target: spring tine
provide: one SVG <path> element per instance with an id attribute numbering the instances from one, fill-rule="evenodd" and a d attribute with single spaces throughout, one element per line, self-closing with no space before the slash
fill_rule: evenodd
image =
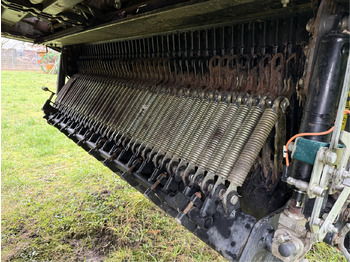
<path id="1" fill-rule="evenodd" d="M 191 110 L 195 107 L 195 100 L 192 98 L 184 97 L 183 99 L 183 103 L 179 110 L 177 114 L 177 117 L 174 124 L 171 128 L 169 128 L 165 134 L 165 135 L 168 139 L 165 144 L 164 144 L 162 149 L 172 154 L 173 152 L 173 148 L 178 144 L 181 137 L 179 133 L 181 134 L 181 130 L 183 130 L 182 126 L 186 126 L 186 119 L 191 119 L 190 114 Z"/>
<path id="2" fill-rule="evenodd" d="M 233 119 L 238 108 L 237 104 L 235 102 L 229 103 L 229 104 L 222 116 L 215 131 L 211 136 L 204 149 L 203 152 L 198 160 L 195 164 L 200 167 L 204 168 L 209 161 L 212 156 L 212 155 L 219 144 L 224 134 L 230 123 Z"/>
<path id="3" fill-rule="evenodd" d="M 147 101 L 146 102 L 145 104 L 148 104 L 148 100 L 149 101 L 152 94 L 152 93 L 148 91 L 146 92 L 142 92 L 140 91 L 138 95 L 130 106 L 133 109 L 127 114 L 125 114 L 124 113 L 122 122 L 120 124 L 120 128 L 123 133 L 128 132 L 130 132 L 132 124 L 131 126 L 131 124 L 134 120 L 136 117 L 136 115 L 141 109 L 144 105 L 143 102 Z"/>
<path id="4" fill-rule="evenodd" d="M 239 157 L 228 177 L 228 180 L 232 183 L 238 186 L 242 186 L 248 173 L 253 165 L 267 138 L 271 131 L 277 120 L 277 114 L 273 108 L 267 108 L 262 115 L 254 130 L 244 147 L 244 148 Z"/>
<path id="5" fill-rule="evenodd" d="M 223 160 L 220 165 L 220 169 L 215 171 L 220 173 L 219 175 L 225 178 L 227 178 L 230 173 L 233 166 L 236 162 L 245 144 L 249 138 L 261 115 L 262 111 L 261 105 L 263 101 L 259 101 L 259 105 L 253 105 L 250 110 L 244 121 L 237 134 L 232 141 L 229 147 Z"/>
<path id="6" fill-rule="evenodd" d="M 284 57 L 282 53 L 276 53 L 272 58 L 270 62 L 270 80 L 270 90 L 271 94 L 275 97 L 280 96 L 283 90 L 284 67 L 285 63 L 284 61 Z"/>
<path id="7" fill-rule="evenodd" d="M 161 131 L 159 137 L 158 136 L 157 140 L 159 143 L 157 147 L 158 150 L 165 150 L 167 142 L 171 139 L 171 131 L 174 127 L 176 123 L 179 116 L 179 113 L 183 111 L 186 100 L 183 96 L 182 91 L 177 98 L 176 96 L 173 106 L 169 107 L 167 116 L 163 119 L 165 124 L 161 127 Z"/>
<path id="8" fill-rule="evenodd" d="M 159 93 L 156 93 L 156 96 L 152 102 L 151 100 L 151 104 L 148 108 L 145 115 L 139 122 L 134 125 L 134 138 L 139 139 L 141 139 L 146 131 L 149 127 L 150 124 L 155 117 L 155 114 L 159 112 L 160 108 L 164 105 L 166 94 L 161 92 L 157 92 Z"/>
<path id="9" fill-rule="evenodd" d="M 210 160 L 206 165 L 206 169 L 214 173 L 218 169 L 220 164 L 224 157 L 229 147 L 237 132 L 241 126 L 249 111 L 249 107 L 246 103 L 247 97 L 242 96 L 242 98 L 237 98 L 237 104 L 238 108 L 232 120 L 226 130 L 219 144 L 216 148 Z"/>
<path id="10" fill-rule="evenodd" d="M 101 80 L 101 84 L 102 82 L 103 84 L 101 87 L 101 92 L 91 99 L 92 103 L 93 103 L 91 107 L 90 108 L 86 108 L 87 111 L 86 114 L 89 119 L 92 119 L 97 120 L 98 118 L 98 113 L 96 112 L 100 112 L 104 105 L 107 101 L 111 91 L 111 87 L 108 82 L 108 80 L 106 81 Z"/>
<path id="11" fill-rule="evenodd" d="M 68 94 L 77 78 L 76 76 L 72 77 L 68 80 L 68 81 L 63 87 L 59 93 L 57 95 L 54 104 L 57 107 L 59 107 L 60 103 L 66 99 Z"/>
<path id="12" fill-rule="evenodd" d="M 74 101 L 75 98 L 78 97 L 78 96 L 81 91 L 82 79 L 84 79 L 84 77 L 77 77 L 77 79 L 74 83 L 72 87 L 69 91 L 70 91 L 68 95 L 67 94 L 67 99 L 61 102 L 61 107 L 62 105 L 64 109 L 65 108 L 70 107 L 71 101 Z"/>
<path id="13" fill-rule="evenodd" d="M 106 89 L 107 83 L 106 85 L 106 80 L 102 81 L 93 81 L 89 87 L 90 88 L 94 90 L 95 88 L 97 91 L 96 93 L 92 92 L 88 92 L 88 90 L 85 92 L 90 94 L 91 95 L 87 94 L 87 100 L 86 98 L 87 103 L 84 103 L 80 111 L 86 118 L 90 120 L 93 115 L 94 110 L 99 109 L 101 104 L 100 101 L 101 96 L 103 98 L 105 94 L 106 96 L 107 91 Z"/>
<path id="14" fill-rule="evenodd" d="M 159 115 L 155 121 L 152 125 L 151 129 L 147 133 L 144 138 L 145 142 L 151 147 L 157 145 L 158 143 L 157 139 L 162 129 L 162 126 L 164 123 L 163 119 L 166 119 L 169 113 L 168 108 L 168 107 L 172 108 L 174 105 L 175 107 L 178 102 L 178 101 L 177 97 L 173 95 L 168 95 L 168 100 L 165 106 L 161 110 Z"/>
<path id="15" fill-rule="evenodd" d="M 107 93 L 108 97 L 105 98 L 105 102 L 96 115 L 97 123 L 98 121 L 101 127 L 102 124 L 107 125 L 107 121 L 105 120 L 113 120 L 108 118 L 109 114 L 108 114 L 112 108 L 119 105 L 118 101 L 115 99 L 121 96 L 116 95 L 118 94 L 123 90 L 117 86 L 116 87 L 114 82 L 110 81 L 108 84 L 109 89 Z"/>
<path id="16" fill-rule="evenodd" d="M 207 141 L 208 137 L 213 129 L 215 128 L 218 118 L 220 118 L 220 111 L 223 109 L 221 108 L 226 106 L 226 103 L 218 103 L 216 97 L 215 101 L 212 101 L 210 106 L 209 106 L 196 130 L 194 130 L 194 134 L 191 136 L 191 140 L 188 145 L 187 151 L 185 153 L 183 158 L 189 162 L 196 162 L 205 145 Z"/>
<path id="17" fill-rule="evenodd" d="M 199 124 L 203 116 L 208 109 L 210 105 L 210 103 L 208 99 L 207 98 L 203 98 L 198 109 L 195 113 L 195 114 L 191 120 L 182 137 L 181 143 L 179 144 L 175 150 L 174 154 L 184 159 L 184 155 L 188 156 L 189 152 L 188 152 L 190 147 L 186 148 L 191 141 L 193 136 L 195 135 L 195 130 L 197 130 L 199 126 Z M 194 144 L 192 143 L 191 148 Z"/>
<path id="18" fill-rule="evenodd" d="M 140 131 L 140 127 L 142 127 L 144 122 L 151 116 L 155 109 L 157 109 L 158 105 L 161 100 L 162 96 L 158 93 L 159 94 L 155 94 L 152 92 L 150 92 L 150 97 L 148 101 L 146 103 L 142 104 L 142 106 L 137 114 L 135 118 L 130 125 L 130 126 L 125 135 L 131 136 L 137 138 L 139 138 L 138 133 Z"/>
<path id="19" fill-rule="evenodd" d="M 142 106 L 141 100 L 142 101 L 145 99 L 147 101 L 150 94 L 149 92 L 138 92 L 137 94 L 137 98 L 136 96 L 130 105 L 129 103 L 128 107 L 131 107 L 131 109 L 128 113 L 124 113 L 122 116 L 117 129 L 122 133 L 126 133 L 125 128 L 124 126 L 126 121 L 131 122 L 129 121 L 133 120 L 135 114 L 139 111 Z"/>
<path id="20" fill-rule="evenodd" d="M 189 129 L 189 125 L 190 125 L 202 104 L 200 99 L 197 97 L 193 98 L 193 103 L 191 103 L 191 107 L 188 113 L 181 124 L 177 130 L 173 139 L 173 141 L 169 147 L 168 152 L 173 153 L 171 154 L 178 155 L 181 151 L 180 146 L 186 138 L 184 138 L 186 133 Z"/>
<path id="21" fill-rule="evenodd" d="M 149 138 L 154 129 L 156 129 L 161 119 L 160 118 L 165 112 L 167 105 L 167 104 L 171 98 L 171 96 L 169 93 L 165 93 L 160 95 L 159 103 L 154 108 L 154 110 L 152 110 L 152 114 L 149 114 L 148 118 L 143 121 L 141 125 L 139 125 L 138 133 L 136 135 L 135 133 L 135 138 L 142 140 L 145 143 L 149 143 Z M 134 142 L 135 141 L 130 141 L 130 143 Z M 134 144 L 139 142 L 136 141 Z"/>

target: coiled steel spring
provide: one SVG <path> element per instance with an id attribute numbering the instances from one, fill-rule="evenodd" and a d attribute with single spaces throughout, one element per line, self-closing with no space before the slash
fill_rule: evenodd
<path id="1" fill-rule="evenodd" d="M 64 112 L 63 111 L 66 106 L 66 105 L 71 98 L 74 94 L 74 93 L 78 92 L 77 88 L 75 87 L 79 85 L 78 83 L 81 81 L 79 76 L 75 75 L 74 78 L 73 77 L 68 81 L 64 87 L 63 87 L 61 92 L 59 92 L 57 96 L 53 106 L 60 112 Z M 63 95 L 62 91 L 64 90 L 65 90 L 65 93 Z M 72 78 L 73 79 L 75 80 L 73 82 Z"/>
<path id="2" fill-rule="evenodd" d="M 114 129 L 119 131 L 121 133 L 126 133 L 126 129 L 127 130 L 131 128 L 131 124 L 136 116 L 136 115 L 140 110 L 143 106 L 145 102 L 147 103 L 149 95 L 151 94 L 149 94 L 143 90 L 139 90 L 134 96 L 129 103 L 123 106 L 126 106 L 120 110 L 122 114 L 118 113 L 120 120 L 114 122 Z M 127 124 L 125 123 L 129 123 L 129 127 Z"/>
<path id="3" fill-rule="evenodd" d="M 159 96 L 155 100 L 147 111 L 144 117 L 139 123 L 137 127 L 135 128 L 135 132 L 133 136 L 129 142 L 127 146 L 128 147 L 132 148 L 133 153 L 134 151 L 134 147 L 138 142 L 138 140 L 143 141 L 144 141 L 144 138 L 152 128 L 154 121 L 156 121 L 158 115 L 165 106 L 169 98 L 170 94 L 166 93 L 159 93 Z M 129 136 L 126 138 L 130 138 Z M 122 138 L 119 140 L 123 140 Z"/>
<path id="4" fill-rule="evenodd" d="M 191 108 L 195 110 L 195 101 L 193 98 L 189 97 L 184 97 L 183 99 L 185 100 L 180 112 L 177 113 L 178 117 L 175 121 L 174 126 L 168 130 L 167 137 L 168 137 L 167 142 L 164 146 L 164 150 L 168 152 L 170 152 L 171 148 L 178 143 L 181 138 L 181 137 L 177 135 L 182 132 L 181 131 L 183 127 L 183 125 L 187 125 L 185 123 L 187 117 L 189 117 L 190 112 Z"/>
<path id="5" fill-rule="evenodd" d="M 182 110 L 186 100 L 186 98 L 182 96 L 183 95 L 179 93 L 180 97 L 175 97 L 174 103 L 173 103 L 171 107 L 169 107 L 164 119 L 163 120 L 163 124 L 160 128 L 159 133 L 160 133 L 158 137 L 156 138 L 157 150 L 166 150 L 165 146 L 169 140 L 170 139 L 169 135 L 169 131 L 173 129 L 175 124 L 178 117 L 178 113 Z"/>
<path id="6" fill-rule="evenodd" d="M 135 89 L 131 89 L 128 96 L 124 97 L 120 97 L 116 99 L 116 100 L 113 104 L 112 108 L 114 112 L 112 116 L 106 118 L 105 116 L 105 121 L 100 120 L 99 122 L 103 125 L 105 126 L 109 126 L 113 125 L 114 130 L 120 130 L 120 124 L 126 116 L 126 115 L 130 116 L 131 111 L 135 109 L 135 107 L 132 107 L 128 114 L 125 114 L 125 109 L 131 105 L 137 98 L 140 94 L 140 90 Z M 97 115 L 97 120 L 99 117 L 99 115 Z"/>
<path id="7" fill-rule="evenodd" d="M 70 95 L 67 100 L 63 101 L 62 100 L 61 106 L 62 104 L 62 109 L 61 109 L 64 113 L 66 110 L 70 110 L 75 106 L 81 105 L 76 100 L 79 98 L 81 98 L 88 93 L 85 92 L 84 94 L 85 89 L 84 91 L 83 85 L 84 87 L 89 81 L 86 76 L 82 76 L 81 78 L 80 76 L 74 84 L 74 86 L 71 90 Z"/>
<path id="8" fill-rule="evenodd" d="M 120 86 L 116 86 L 115 80 L 107 85 L 109 89 L 107 93 L 107 97 L 100 101 L 104 101 L 104 102 L 101 108 L 96 111 L 95 116 L 95 121 L 96 123 L 97 121 L 101 128 L 101 126 L 105 126 L 113 122 L 114 119 L 110 118 L 108 113 L 106 113 L 110 111 L 114 111 L 117 106 L 119 106 L 120 100 L 118 94 L 120 90 Z"/>
<path id="9" fill-rule="evenodd" d="M 237 104 L 235 103 L 230 103 L 226 109 L 223 115 L 218 124 L 217 128 L 212 136 L 209 140 L 205 148 L 199 158 L 197 162 L 195 162 L 196 165 L 201 167 L 205 167 L 212 155 L 215 150 L 219 144 L 225 132 L 233 118 L 238 108 Z"/>
<path id="10" fill-rule="evenodd" d="M 210 102 L 206 99 L 202 99 L 202 100 L 198 109 L 193 116 L 186 129 L 182 136 L 182 138 L 180 142 L 175 150 L 174 154 L 182 158 L 187 149 L 188 151 L 187 145 L 189 141 L 191 141 L 192 132 L 198 125 L 205 112 L 206 112 L 210 104 Z"/>
<path id="11" fill-rule="evenodd" d="M 139 122 L 140 118 L 144 116 L 147 109 L 152 100 L 152 93 L 148 90 L 146 90 L 144 95 L 139 98 L 135 101 L 134 105 L 135 109 L 133 115 L 129 116 L 127 115 L 129 114 L 125 114 L 126 116 L 124 120 L 121 124 L 120 130 L 121 129 L 120 133 L 124 134 L 128 134 L 131 136 L 133 135 L 135 124 Z"/>
<path id="12" fill-rule="evenodd" d="M 168 108 L 172 106 L 175 99 L 175 95 L 168 93 L 165 97 L 165 101 L 159 111 L 155 113 L 152 120 L 147 127 L 147 129 L 142 138 L 141 136 L 142 145 L 147 146 L 150 148 L 155 145 L 155 142 L 158 135 L 160 131 L 162 124 L 164 124 L 163 120 L 167 112 Z M 138 151 L 143 155 L 142 151 Z M 143 147 L 139 147 L 139 149 L 141 148 Z M 146 147 L 143 148 L 146 149 Z"/>
<path id="13" fill-rule="evenodd" d="M 141 106 L 139 110 L 138 114 L 134 119 L 133 118 L 131 123 L 127 125 L 128 127 L 129 125 L 128 130 L 125 131 L 124 135 L 127 134 L 134 137 L 137 132 L 137 129 L 141 124 L 144 119 L 147 119 L 151 113 L 151 112 L 156 106 L 157 102 L 159 102 L 159 94 L 154 94 L 154 93 L 150 91 L 148 100 L 145 101 L 147 102 L 141 101 Z"/>
<path id="14" fill-rule="evenodd" d="M 244 148 L 232 170 L 228 178 L 228 180 L 238 186 L 242 186 L 245 180 L 247 175 L 254 163 L 266 140 L 277 120 L 277 114 L 274 109 L 268 107 L 264 112 Z"/>
<path id="15" fill-rule="evenodd" d="M 56 108 L 58 108 L 62 100 L 63 102 L 67 97 L 67 96 L 71 90 L 75 81 L 77 80 L 78 76 L 74 75 L 75 76 L 72 76 L 62 88 L 58 94 L 57 95 L 55 101 L 53 105 Z"/>
<path id="16" fill-rule="evenodd" d="M 156 102 L 159 98 L 160 94 L 159 93 L 155 94 L 151 92 L 149 92 L 150 97 L 146 102 L 142 101 L 141 104 L 139 111 L 135 117 L 134 119 L 130 119 L 131 121 L 128 129 L 124 132 L 116 130 L 116 129 L 109 126 L 107 132 L 109 132 L 113 131 L 114 132 L 110 135 L 109 135 L 111 139 L 115 140 L 115 141 L 118 145 L 126 138 L 136 137 L 138 135 L 134 135 L 140 130 L 140 126 L 142 122 L 149 118 L 149 117 L 156 106 L 156 103 L 151 104 L 153 103 L 151 102 Z M 117 142 L 115 138 L 119 137 L 119 141 Z"/>
<path id="17" fill-rule="evenodd" d="M 190 137 L 190 140 L 186 142 L 187 146 L 186 149 L 183 153 L 182 158 L 187 161 L 191 161 L 195 159 L 195 156 L 192 154 L 197 151 L 196 150 L 197 146 L 201 147 L 205 147 L 205 143 L 202 139 L 202 134 L 206 126 L 206 125 L 214 115 L 215 112 L 218 106 L 218 102 L 216 101 L 211 101 L 207 109 L 203 115 L 202 116 L 200 121 L 192 131 L 192 133 Z"/>
<path id="18" fill-rule="evenodd" d="M 160 137 L 160 135 L 163 131 L 163 127 L 166 123 L 166 121 L 165 120 L 169 118 L 171 112 L 176 108 L 177 108 L 180 98 L 174 95 L 171 95 L 171 99 L 170 97 L 168 104 L 167 102 L 167 107 L 165 107 L 161 114 L 157 116 L 157 121 L 153 127 L 149 137 L 145 138 L 145 141 L 151 146 L 156 146 L 158 147 L 160 142 L 158 138 Z"/>
<path id="19" fill-rule="evenodd" d="M 177 110 L 172 112 L 172 115 L 173 119 L 169 120 L 168 124 L 164 129 L 162 142 L 160 146 L 160 150 L 167 151 L 171 143 L 174 142 L 174 137 L 177 132 L 177 131 L 185 116 L 187 115 L 190 108 L 193 103 L 193 99 L 186 97 L 181 97 L 181 100 L 177 109 L 175 109 Z"/>
<path id="20" fill-rule="evenodd" d="M 93 97 L 97 100 L 100 105 L 95 108 L 91 114 L 92 115 L 87 115 L 87 119 L 91 119 L 94 121 L 90 121 L 88 122 L 92 122 L 95 121 L 95 123 L 101 114 L 102 114 L 100 109 L 103 108 L 104 103 L 101 102 L 104 101 L 108 101 L 107 97 L 111 97 L 111 90 L 115 88 L 116 90 L 117 88 L 117 94 L 121 92 L 125 92 L 124 93 L 123 97 L 126 96 L 128 88 L 123 89 L 120 85 L 115 85 L 116 83 L 110 79 L 99 79 L 93 86 L 92 84 L 92 88 L 94 88 L 94 85 L 98 85 L 98 82 L 105 83 L 103 84 L 105 85 L 100 88 L 107 90 L 103 96 L 104 97 L 101 97 L 96 94 L 92 94 L 92 98 Z M 115 106 L 118 101 L 114 101 L 113 107 L 112 107 L 115 111 L 116 106 Z M 120 96 L 118 96 L 118 100 L 119 99 L 119 97 L 123 98 Z"/>
<path id="21" fill-rule="evenodd" d="M 168 148 L 167 152 L 169 152 L 172 154 L 178 154 L 180 151 L 180 145 L 181 143 L 184 139 L 183 135 L 187 130 L 188 132 L 188 127 L 195 116 L 200 107 L 202 103 L 200 102 L 202 102 L 198 97 L 194 97 L 192 102 L 191 105 L 190 109 L 183 121 L 179 126 L 178 130 L 177 130 L 173 139 L 172 138 L 172 142 Z"/>
<path id="22" fill-rule="evenodd" d="M 215 131 L 223 114 L 228 106 L 226 102 L 219 102 L 219 103 L 216 108 L 215 112 L 213 112 L 209 122 L 208 121 L 205 127 L 204 127 L 195 146 L 190 154 L 191 159 L 189 160 L 193 163 L 197 163 L 198 159 L 201 155 L 208 142 L 212 135 Z"/>
<path id="23" fill-rule="evenodd" d="M 85 77 L 80 78 L 75 87 L 74 93 L 70 100 L 65 104 L 64 112 L 66 116 L 85 117 L 83 118 L 88 119 L 89 112 L 93 106 L 96 99 L 100 96 L 104 86 L 105 86 L 105 81 L 101 81 L 100 83 L 97 83 L 96 80 L 90 79 L 92 77 Z M 95 89 L 92 88 L 95 87 Z"/>
<path id="24" fill-rule="evenodd" d="M 205 169 L 206 169 L 212 172 L 216 172 L 219 168 L 221 162 L 225 156 L 226 152 L 228 149 L 232 141 L 236 135 L 243 122 L 247 115 L 249 111 L 249 107 L 245 104 L 240 104 L 237 111 L 229 126 L 226 130 L 219 144 L 216 148 L 214 153 L 212 154 L 212 158 L 210 158 L 210 161 L 206 164 Z"/>
<path id="25" fill-rule="evenodd" d="M 244 146 L 249 138 L 251 134 L 258 122 L 262 113 L 262 108 L 259 106 L 253 106 L 250 110 L 242 125 L 237 134 L 231 143 L 229 148 L 223 160 L 220 165 L 220 170 L 217 171 L 221 177 L 227 178 L 231 171 L 233 166 L 236 162 Z"/>
<path id="26" fill-rule="evenodd" d="M 168 102 L 171 96 L 169 93 L 163 93 L 165 94 L 161 94 L 160 98 L 157 104 L 158 105 L 153 108 L 152 114 L 149 114 L 149 117 L 143 121 L 142 125 L 140 125 L 137 131 L 136 137 L 143 140 L 148 136 L 153 128 L 155 128 L 155 122 L 159 120 L 158 116 L 162 114 L 165 110 Z"/>
<path id="27" fill-rule="evenodd" d="M 119 128 L 120 133 L 124 134 L 127 133 L 131 134 L 130 131 L 132 124 L 136 118 L 144 104 L 143 105 L 143 101 L 146 101 L 146 105 L 147 104 L 151 95 L 151 94 L 148 90 L 144 92 L 140 91 L 140 95 L 139 95 L 130 106 L 131 110 L 131 111 L 124 114 L 121 122 Z"/>

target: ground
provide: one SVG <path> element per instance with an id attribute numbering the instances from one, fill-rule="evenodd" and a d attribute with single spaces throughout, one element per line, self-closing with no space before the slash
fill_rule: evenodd
<path id="1" fill-rule="evenodd" d="M 108 169 L 68 139 L 55 128 L 46 124 L 40 109 L 50 94 L 41 90 L 42 85 L 55 90 L 56 76 L 33 72 L 17 72 L 3 71 L 1 77 L 1 111 L 2 115 L 1 128 L 2 153 L 1 168 L 2 173 L 1 194 L 1 208 L 2 220 L 1 237 L 2 261 L 118 261 L 122 260 L 141 261 L 222 261 L 225 260 L 195 237 Z M 335 249 L 321 243 L 308 254 L 309 261 L 333 261 L 346 260 Z"/>

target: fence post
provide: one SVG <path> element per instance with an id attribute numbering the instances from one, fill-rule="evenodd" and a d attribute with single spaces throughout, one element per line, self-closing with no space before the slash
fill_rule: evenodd
<path id="1" fill-rule="evenodd" d="M 13 51 L 15 50 L 11 50 L 11 56 L 12 66 L 12 70 L 14 70 L 14 62 Z"/>

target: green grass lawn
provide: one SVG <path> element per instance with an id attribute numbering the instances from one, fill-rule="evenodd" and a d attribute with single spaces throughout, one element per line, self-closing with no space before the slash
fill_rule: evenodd
<path id="1" fill-rule="evenodd" d="M 2 242 L 2 261 L 116 261 L 120 260 L 145 261 L 225 261 L 220 256 L 195 237 L 122 180 L 53 127 L 49 126 L 42 117 L 41 107 L 50 94 L 41 90 L 42 85 L 55 90 L 56 76 L 30 72 L 17 72 L 3 71 L 1 77 L 1 92 L 2 98 L 1 109 L 2 117 L 1 148 L 2 158 L 1 162 L 2 180 L 1 186 Z M 338 261 L 343 258 L 335 249 L 322 244 L 313 249 L 308 255 L 309 261 Z"/>

